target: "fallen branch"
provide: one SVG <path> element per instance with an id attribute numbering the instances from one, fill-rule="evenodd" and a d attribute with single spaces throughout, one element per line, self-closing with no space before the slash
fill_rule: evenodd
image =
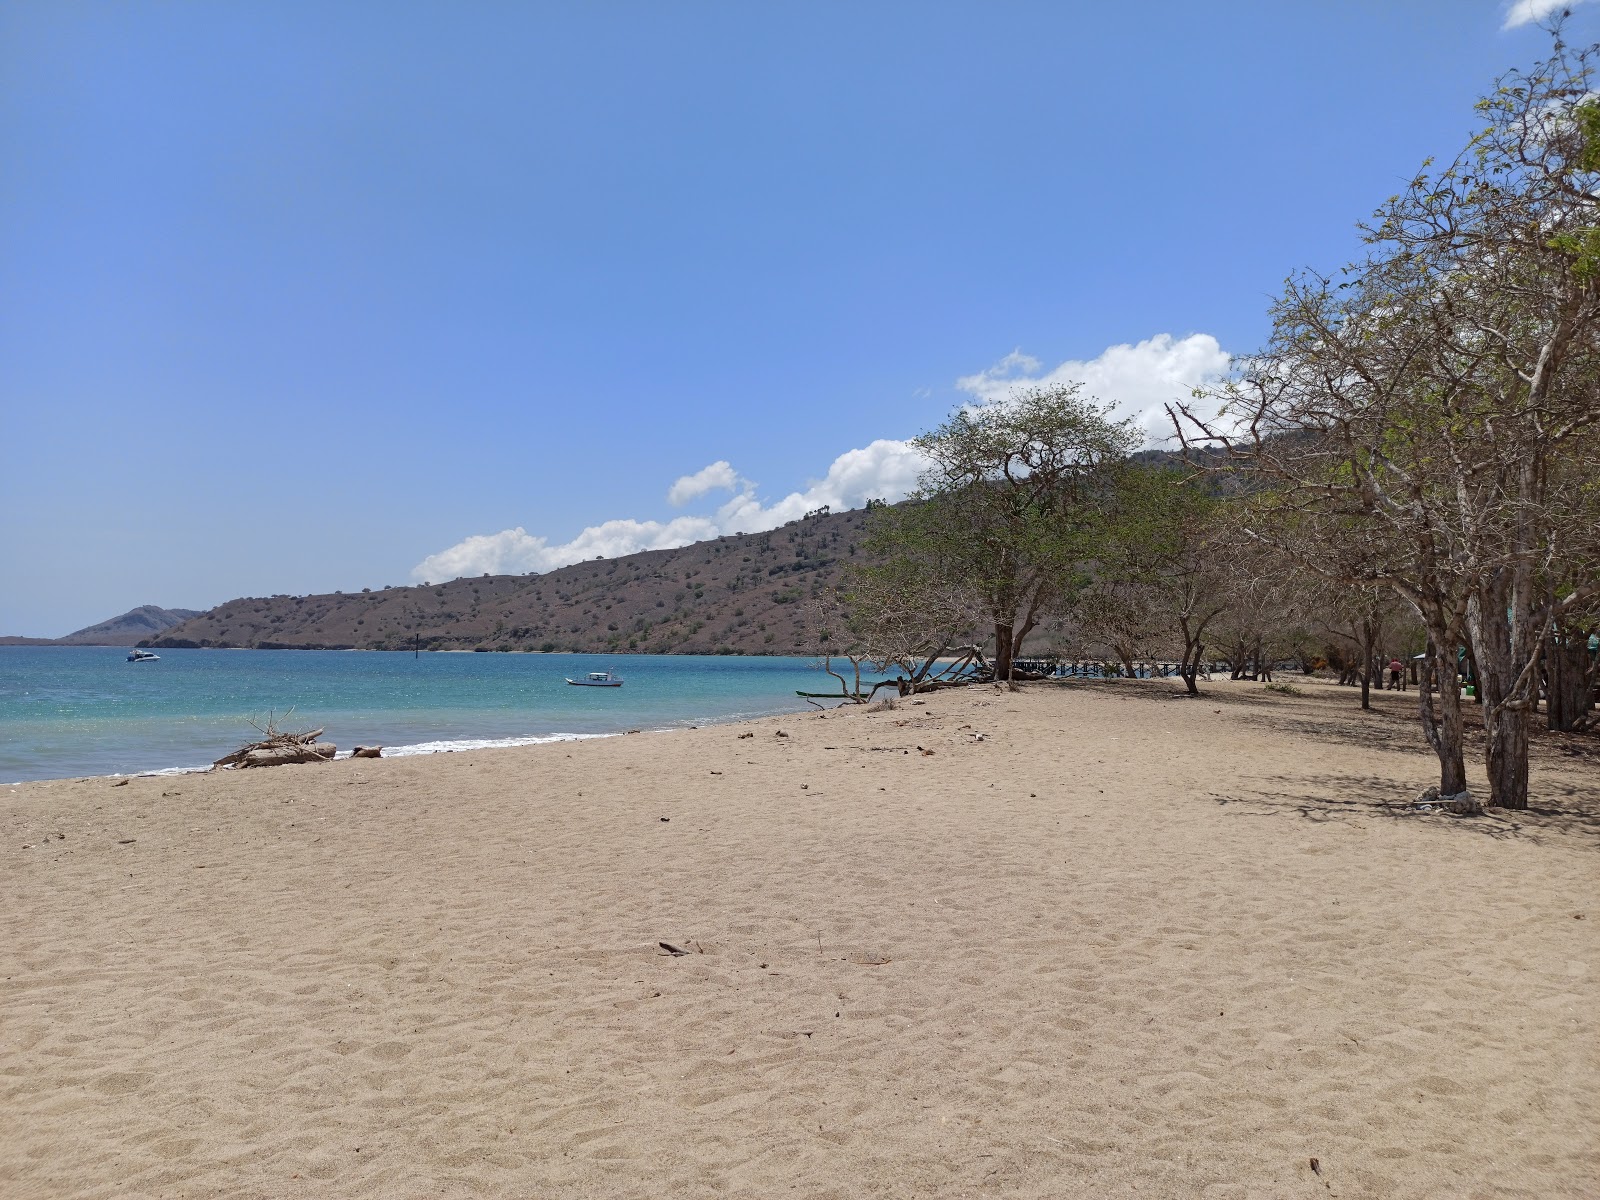
<path id="1" fill-rule="evenodd" d="M 259 767 L 305 762 L 322 762 L 332 760 L 336 752 L 336 745 L 316 740 L 325 732 L 323 728 L 292 732 L 279 729 L 277 718 L 270 713 L 264 723 L 248 722 L 265 737 L 258 741 L 249 743 L 215 761 L 211 769 Z"/>

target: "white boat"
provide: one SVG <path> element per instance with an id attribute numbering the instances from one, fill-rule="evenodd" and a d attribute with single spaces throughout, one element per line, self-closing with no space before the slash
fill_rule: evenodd
<path id="1" fill-rule="evenodd" d="M 575 686 L 602 687 L 621 687 L 624 681 L 621 677 L 610 671 L 594 671 L 579 679 L 567 678 L 565 683 Z"/>
<path id="2" fill-rule="evenodd" d="M 159 661 L 159 656 L 151 652 L 137 648 L 130 651 L 127 657 L 126 661 L 131 662 L 142 662 Z"/>

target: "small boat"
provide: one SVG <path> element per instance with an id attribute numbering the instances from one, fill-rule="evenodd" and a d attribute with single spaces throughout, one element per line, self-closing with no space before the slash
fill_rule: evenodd
<path id="1" fill-rule="evenodd" d="M 142 662 L 159 661 L 159 656 L 151 652 L 140 649 L 133 649 L 128 655 L 126 661 L 131 662 Z"/>
<path id="2" fill-rule="evenodd" d="M 611 671 L 594 671 L 579 679 L 567 678 L 565 683 L 575 686 L 604 687 L 620 687 L 625 680 Z"/>

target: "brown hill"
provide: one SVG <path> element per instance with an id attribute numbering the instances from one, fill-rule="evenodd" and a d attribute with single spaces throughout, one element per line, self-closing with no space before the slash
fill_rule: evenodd
<path id="1" fill-rule="evenodd" d="M 174 648 L 211 647 L 290 648 L 488 650 L 677 653 L 810 654 L 820 649 L 821 633 L 805 602 L 839 580 L 845 564 L 858 555 L 867 515 L 864 510 L 812 516 L 769 532 L 728 536 L 679 548 L 580 563 L 543 574 L 466 578 L 439 585 L 365 590 L 361 593 L 236 599 L 139 644 Z"/>
<path id="2" fill-rule="evenodd" d="M 20 637 L 0 637 L 0 645 L 132 646 L 144 639 L 150 638 L 202 614 L 202 610 L 167 609 L 152 605 L 142 605 L 121 615 L 55 639 L 43 639 Z"/>
<path id="3" fill-rule="evenodd" d="M 94 645 L 131 646 L 141 639 L 159 634 L 202 614 L 202 610 L 166 609 L 152 605 L 143 605 L 116 617 L 57 639 L 57 645 Z"/>

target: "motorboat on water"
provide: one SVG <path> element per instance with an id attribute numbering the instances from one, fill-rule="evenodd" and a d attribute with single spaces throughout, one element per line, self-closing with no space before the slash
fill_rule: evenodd
<path id="1" fill-rule="evenodd" d="M 621 687 L 624 681 L 621 677 L 610 671 L 596 671 L 587 673 L 584 677 L 577 679 L 567 678 L 565 683 L 575 686 L 602 687 Z"/>
<path id="2" fill-rule="evenodd" d="M 159 656 L 149 651 L 135 648 L 127 656 L 126 662 L 142 662 L 159 661 Z"/>

